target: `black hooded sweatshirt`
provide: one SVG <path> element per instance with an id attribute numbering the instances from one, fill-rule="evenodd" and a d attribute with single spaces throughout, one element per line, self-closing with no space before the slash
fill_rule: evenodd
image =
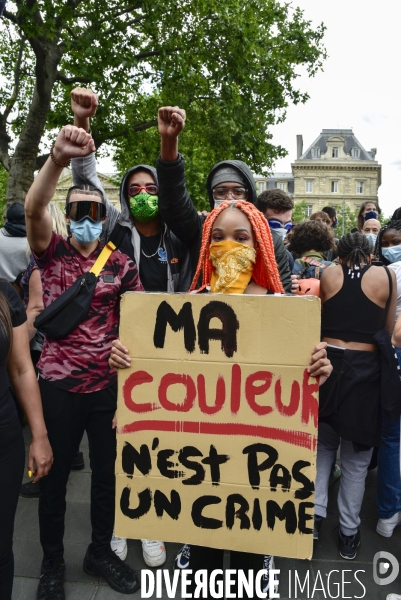
<path id="1" fill-rule="evenodd" d="M 156 165 L 159 187 L 159 210 L 161 218 L 175 235 L 189 250 L 192 270 L 194 274 L 198 260 L 200 250 L 203 225 L 205 218 L 197 213 L 186 187 L 186 180 L 183 156 L 179 154 L 177 160 L 172 162 L 162 161 L 159 156 Z M 255 185 L 252 173 L 247 165 L 239 160 L 227 160 L 216 164 L 209 173 L 206 184 L 211 210 L 214 208 L 214 202 L 211 185 L 212 178 L 216 170 L 228 166 L 236 168 L 248 182 L 248 201 L 257 206 L 257 197 Z M 274 246 L 275 256 L 281 279 L 285 292 L 291 293 L 291 274 L 284 244 L 280 235 L 271 230 Z"/>

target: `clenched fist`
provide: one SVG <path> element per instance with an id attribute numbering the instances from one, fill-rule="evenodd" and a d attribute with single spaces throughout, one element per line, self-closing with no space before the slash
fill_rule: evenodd
<path id="1" fill-rule="evenodd" d="M 85 119 L 89 118 L 95 114 L 98 106 L 98 95 L 89 89 L 82 88 L 76 87 L 71 92 L 71 107 L 74 115 L 80 119 Z"/>
<path id="2" fill-rule="evenodd" d="M 159 108 L 158 113 L 158 126 L 159 132 L 162 137 L 177 138 L 185 126 L 186 115 L 186 111 L 176 106 L 174 107 L 168 106 Z"/>
<path id="3" fill-rule="evenodd" d="M 62 128 L 56 139 L 53 151 L 53 155 L 58 162 L 62 164 L 66 163 L 70 158 L 74 158 L 87 156 L 96 150 L 92 136 L 83 129 L 71 125 L 67 125 Z"/>

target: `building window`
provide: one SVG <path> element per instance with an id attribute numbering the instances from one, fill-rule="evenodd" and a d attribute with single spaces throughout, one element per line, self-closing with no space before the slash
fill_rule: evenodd
<path id="1" fill-rule="evenodd" d="M 364 182 L 360 181 L 357 181 L 356 192 L 358 194 L 363 194 L 364 192 Z"/>
<path id="2" fill-rule="evenodd" d="M 309 217 L 313 214 L 313 205 L 307 205 L 306 212 L 306 216 Z"/>
<path id="3" fill-rule="evenodd" d="M 282 191 L 286 192 L 286 184 L 285 182 L 282 182 L 278 183 L 278 189 L 282 190 Z"/>
<path id="4" fill-rule="evenodd" d="M 338 158 L 338 147 L 332 147 L 332 158 Z"/>
<path id="5" fill-rule="evenodd" d="M 319 158 L 320 156 L 320 148 L 318 147 L 313 147 L 311 151 L 312 157 L 313 158 Z"/>
<path id="6" fill-rule="evenodd" d="M 265 182 L 263 181 L 258 181 L 257 184 L 257 190 L 258 194 L 262 193 L 265 189 Z"/>
<path id="7" fill-rule="evenodd" d="M 338 193 L 338 181 L 332 181 L 331 184 L 331 192 L 334 193 Z"/>
<path id="8" fill-rule="evenodd" d="M 313 181 L 310 180 L 306 180 L 306 187 L 305 189 L 306 193 L 313 193 Z"/>
<path id="9" fill-rule="evenodd" d="M 354 158 L 360 158 L 360 149 L 355 147 L 351 149 L 351 157 Z"/>

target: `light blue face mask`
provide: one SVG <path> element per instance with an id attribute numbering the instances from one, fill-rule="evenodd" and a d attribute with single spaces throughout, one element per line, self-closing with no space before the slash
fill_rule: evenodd
<path id="1" fill-rule="evenodd" d="M 95 222 L 87 217 L 77 222 L 72 220 L 70 222 L 70 226 L 71 232 L 74 236 L 77 242 L 85 246 L 89 245 L 95 241 L 99 238 L 102 230 L 102 222 Z"/>
<path id="2" fill-rule="evenodd" d="M 369 234 L 364 234 L 366 238 L 367 238 L 369 242 L 370 248 L 374 248 L 376 241 L 377 237 L 378 236 L 372 233 L 367 233 Z"/>
<path id="3" fill-rule="evenodd" d="M 400 261 L 401 261 L 401 245 L 396 245 L 398 246 L 393 246 L 386 248 L 382 248 L 381 250 L 382 254 L 389 262 L 390 263 L 394 263 Z"/>

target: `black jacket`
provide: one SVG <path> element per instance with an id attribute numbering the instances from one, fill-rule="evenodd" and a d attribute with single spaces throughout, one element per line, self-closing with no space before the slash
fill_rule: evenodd
<path id="1" fill-rule="evenodd" d="M 179 154 L 178 159 L 173 162 L 166 162 L 158 159 L 156 165 L 159 187 L 159 212 L 162 219 L 170 230 L 188 248 L 190 255 L 191 269 L 194 274 L 198 260 L 200 249 L 203 224 L 205 219 L 197 213 L 187 190 L 184 163 L 183 157 Z M 281 279 L 285 292 L 291 293 L 291 273 L 289 268 L 287 255 L 283 241 L 280 235 L 271 230 L 274 245 L 275 255 Z M 207 187 L 211 208 L 214 208 L 211 186 L 212 175 L 216 169 L 222 166 L 233 166 L 240 170 L 249 183 L 248 201 L 256 205 L 256 191 L 252 174 L 246 164 L 237 160 L 227 160 L 214 166 L 207 179 Z"/>

